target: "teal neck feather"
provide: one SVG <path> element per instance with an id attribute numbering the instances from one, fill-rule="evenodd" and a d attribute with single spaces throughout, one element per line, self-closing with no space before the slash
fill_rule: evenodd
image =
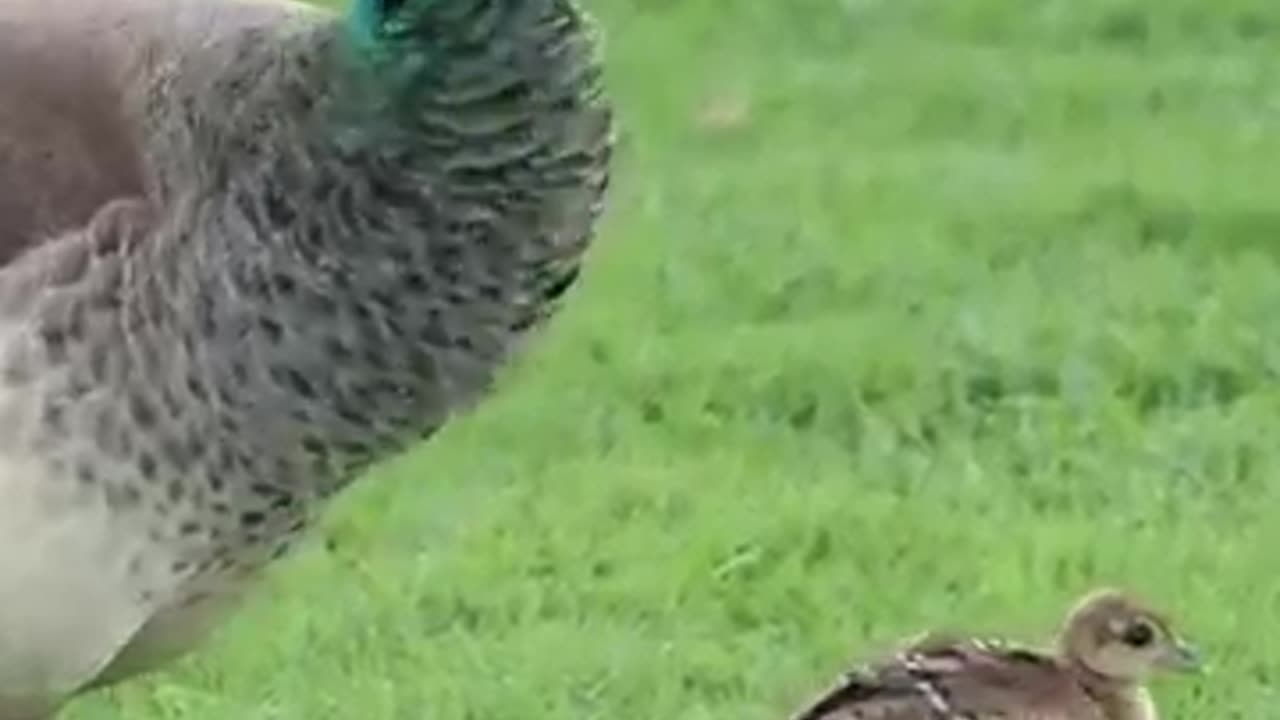
<path id="1" fill-rule="evenodd" d="M 348 17 L 348 28 L 361 46 L 370 47 L 410 35 L 414 34 L 414 26 L 421 22 L 429 11 L 442 3 L 435 0 L 353 0 Z"/>
<path id="2" fill-rule="evenodd" d="M 433 31 L 432 12 L 448 3 L 438 0 L 352 0 L 347 23 L 352 42 L 362 60 L 378 67 L 378 85 L 395 97 L 403 92 L 409 97 L 429 86 L 423 80 L 426 71 L 437 66 L 431 38 L 438 33 Z"/>
<path id="3" fill-rule="evenodd" d="M 378 40 L 387 18 L 384 9 L 385 0 L 354 0 L 349 15 L 350 28 L 357 39 L 363 43 L 372 44 Z"/>

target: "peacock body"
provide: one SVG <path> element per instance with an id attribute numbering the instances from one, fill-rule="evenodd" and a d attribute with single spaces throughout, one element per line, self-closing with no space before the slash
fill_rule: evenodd
<path id="1" fill-rule="evenodd" d="M 75 693 L 147 670 L 192 647 L 337 492 L 373 463 L 433 433 L 454 413 L 481 398 L 513 353 L 553 312 L 574 281 L 595 229 L 608 179 L 612 129 L 593 29 L 571 0 L 360 0 L 347 16 L 268 0 L 4 0 L 0 10 L 0 423 L 0 720 L 43 718 Z"/>

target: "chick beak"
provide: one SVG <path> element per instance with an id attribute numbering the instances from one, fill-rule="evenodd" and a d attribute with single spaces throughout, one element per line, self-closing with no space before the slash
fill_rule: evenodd
<path id="1" fill-rule="evenodd" d="M 1180 641 L 1176 641 L 1168 645 L 1166 649 L 1158 659 L 1157 663 L 1162 669 L 1183 673 L 1195 673 L 1201 671 L 1204 666 L 1199 652 L 1194 646 Z"/>

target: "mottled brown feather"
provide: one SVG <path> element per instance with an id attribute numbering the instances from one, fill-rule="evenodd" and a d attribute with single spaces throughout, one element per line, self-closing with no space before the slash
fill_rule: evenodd
<path id="1" fill-rule="evenodd" d="M 927 632 L 902 644 L 898 653 L 852 671 L 792 718 L 802 720 L 1155 720 L 1154 710 L 1141 683 L 1142 673 L 1111 676 L 1091 670 L 1089 665 L 1117 641 L 1106 633 L 1137 619 L 1158 624 L 1165 635 L 1159 640 L 1175 653 L 1158 654 L 1153 644 L 1151 656 L 1167 659 L 1187 650 L 1173 635 L 1164 616 L 1117 592 L 1104 591 L 1090 594 L 1074 607 L 1060 634 L 1057 652 L 1027 648 L 999 641 L 980 640 L 951 633 Z"/>
<path id="2" fill-rule="evenodd" d="M 0 13 L 0 233 L 0 265 L 10 261 L 28 247 L 86 223 L 98 209 L 114 198 L 140 194 L 141 184 L 136 155 L 93 50 L 82 43 L 65 43 L 61 33 L 4 18 L 12 8 Z"/>
<path id="3" fill-rule="evenodd" d="M 892 658 L 849 675 L 808 708 L 796 716 L 794 720 L 924 720 L 968 717 L 974 720 L 1106 720 L 1097 707 L 1060 662 L 1050 655 L 1012 646 L 993 647 L 968 640 L 947 644 L 936 641 L 906 650 Z"/>
<path id="4" fill-rule="evenodd" d="M 208 3 L 207 10 L 193 12 L 189 4 L 177 13 L 171 0 L 132 0 L 128 2 L 88 4 L 77 0 L 3 0 L 0 4 L 0 266 L 8 263 L 25 251 L 88 224 L 95 214 L 115 200 L 144 197 L 147 185 L 135 118 L 125 117 L 122 100 L 140 64 L 162 54 L 162 46 L 189 44 L 231 33 L 234 29 L 280 17 L 281 3 L 248 1 Z"/>

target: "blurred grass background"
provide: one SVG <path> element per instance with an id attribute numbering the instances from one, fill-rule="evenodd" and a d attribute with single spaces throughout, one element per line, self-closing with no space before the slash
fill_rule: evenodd
<path id="1" fill-rule="evenodd" d="M 1097 583 L 1131 586 L 1171 610 L 1213 664 L 1205 677 L 1157 684 L 1165 718 L 1274 718 L 1280 657 L 1280 524 L 1280 266 L 1280 7 L 1269 0 L 598 0 L 590 5 L 607 31 L 610 84 L 620 106 L 622 149 L 609 219 L 583 284 L 553 330 L 477 412 L 341 499 L 316 537 L 201 654 L 165 673 L 77 703 L 72 719 L 525 720 L 782 718 L 848 663 L 929 625 L 1043 638 L 1076 594 Z"/>

